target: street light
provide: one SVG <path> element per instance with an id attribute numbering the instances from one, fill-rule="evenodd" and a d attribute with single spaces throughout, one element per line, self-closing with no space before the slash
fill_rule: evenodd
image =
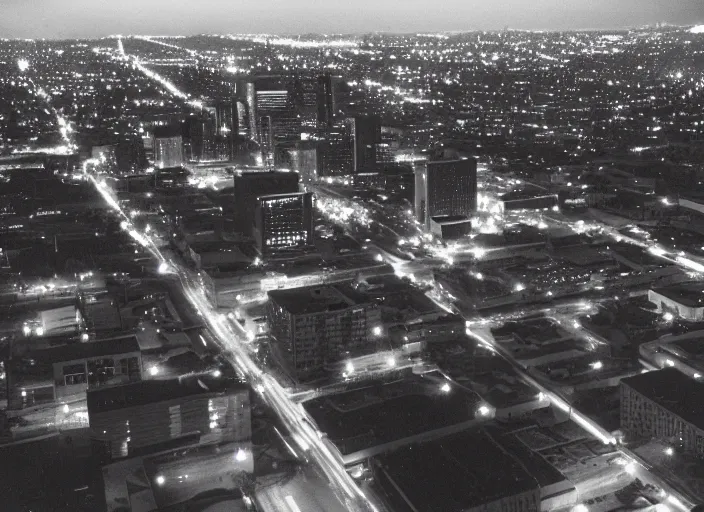
<path id="1" fill-rule="evenodd" d="M 159 371 L 159 369 L 158 367 L 154 365 L 149 368 L 149 373 L 151 376 L 155 376 L 158 375 Z"/>
<path id="2" fill-rule="evenodd" d="M 489 415 L 491 411 L 489 407 L 485 405 L 481 405 L 477 410 L 478 414 L 485 417 Z"/>
<path id="3" fill-rule="evenodd" d="M 247 454 L 243 449 L 239 448 L 236 453 L 235 456 L 235 460 L 238 462 L 244 462 L 247 458 Z"/>
<path id="4" fill-rule="evenodd" d="M 372 330 L 373 335 L 377 337 L 379 337 L 382 335 L 383 331 L 381 326 L 374 326 Z"/>
<path id="5" fill-rule="evenodd" d="M 440 390 L 441 391 L 446 394 L 450 392 L 451 391 L 451 387 L 449 383 L 446 382 L 441 385 Z"/>

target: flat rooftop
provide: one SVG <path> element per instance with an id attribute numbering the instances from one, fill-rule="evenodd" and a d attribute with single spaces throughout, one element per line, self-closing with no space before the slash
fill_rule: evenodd
<path id="1" fill-rule="evenodd" d="M 329 285 L 313 286 L 283 290 L 273 290 L 268 293 L 269 298 L 292 314 L 307 314 L 327 312 L 345 309 L 357 305 L 361 306 L 368 303 L 367 298 L 352 288 L 349 281 Z"/>
<path id="2" fill-rule="evenodd" d="M 167 380 L 146 380 L 119 386 L 102 388 L 87 391 L 87 403 L 89 414 L 101 413 L 124 408 L 144 405 L 204 394 L 217 393 L 232 393 L 249 390 L 247 386 L 240 382 L 220 377 L 216 378 L 208 374 L 202 374 Z"/>
<path id="3" fill-rule="evenodd" d="M 90 359 L 107 356 L 141 352 L 136 336 L 126 336 L 128 337 L 104 340 L 85 343 L 77 342 L 49 348 L 42 350 L 28 350 L 22 357 L 32 358 L 49 363 L 55 363 L 72 361 L 84 359 Z"/>
<path id="4" fill-rule="evenodd" d="M 704 401 L 704 385 L 685 375 L 675 368 L 665 368 L 660 370 L 649 372 L 620 380 L 622 384 L 626 385 L 684 420 L 697 427 L 704 430 L 704 416 L 701 412 L 701 405 Z"/>
<path id="5" fill-rule="evenodd" d="M 697 282 L 692 282 L 690 283 L 685 283 L 659 288 L 654 288 L 652 291 L 678 303 L 689 307 L 696 308 L 704 307 L 704 285 Z"/>
<path id="6" fill-rule="evenodd" d="M 366 387 L 338 394 L 331 397 L 322 397 L 304 403 L 304 408 L 344 455 L 374 446 L 399 440 L 422 433 L 475 419 L 475 410 L 482 401 L 476 393 L 453 384 L 449 392 L 442 392 L 440 388 L 447 380 L 437 371 L 420 375 L 411 375 L 401 380 L 386 383 L 379 381 L 372 383 Z"/>
<path id="7" fill-rule="evenodd" d="M 482 431 L 461 433 L 435 441 L 409 446 L 377 458 L 386 473 L 386 477 L 392 481 L 398 492 L 402 493 L 415 509 L 427 512 L 460 512 L 491 503 L 506 497 L 539 489 L 538 481 L 525 470 L 520 462 L 497 444 L 492 437 Z"/>

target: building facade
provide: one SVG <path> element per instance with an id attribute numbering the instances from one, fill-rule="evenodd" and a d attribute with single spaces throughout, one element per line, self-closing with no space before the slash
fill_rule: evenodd
<path id="1" fill-rule="evenodd" d="M 250 398 L 248 388 L 241 384 L 215 381 L 202 376 L 192 376 L 178 379 L 145 381 L 113 388 L 90 391 L 87 398 L 90 427 L 94 438 L 106 443 L 109 453 L 115 458 L 131 456 L 148 447 L 158 446 L 181 440 L 185 444 L 201 444 L 249 440 L 251 436 Z"/>
<path id="2" fill-rule="evenodd" d="M 171 136 L 154 138 L 154 151 L 155 165 L 160 168 L 180 167 L 183 163 L 183 141 L 181 135 L 173 135 Z"/>
<path id="3" fill-rule="evenodd" d="M 347 120 L 353 138 L 354 152 L 353 150 L 354 164 L 354 173 L 366 172 L 375 170 L 377 162 L 377 147 L 381 142 L 381 126 L 377 118 L 373 117 L 369 117 L 355 116 Z"/>
<path id="4" fill-rule="evenodd" d="M 337 123 L 325 130 L 318 142 L 316 159 L 317 167 L 317 176 L 322 177 L 346 176 L 354 174 L 354 141 L 348 125 L 343 123 Z"/>
<path id="5" fill-rule="evenodd" d="M 237 173 L 234 177 L 235 223 L 235 231 L 249 236 L 253 234 L 256 207 L 258 198 L 265 195 L 295 193 L 299 191 L 299 177 L 297 173 L 273 172 L 247 172 Z"/>
<path id="6" fill-rule="evenodd" d="M 351 357 L 373 351 L 376 346 L 376 338 L 373 328 L 381 326 L 380 310 L 352 288 L 349 283 L 339 283 L 334 285 L 270 291 L 267 312 L 271 335 L 274 339 L 285 363 L 293 374 L 300 378 L 316 375 L 322 372 L 327 365 Z"/>
<path id="7" fill-rule="evenodd" d="M 627 439 L 648 438 L 656 438 L 693 455 L 704 459 L 704 421 L 699 411 L 704 395 L 704 385 L 674 368 L 666 368 L 661 370 L 653 371 L 623 379 L 620 384 L 621 407 L 620 411 L 621 427 Z"/>
<path id="8" fill-rule="evenodd" d="M 137 340 L 133 337 L 126 337 L 95 342 L 70 344 L 24 354 L 20 357 L 13 357 L 8 367 L 8 409 L 21 409 L 49 403 L 65 398 L 78 399 L 89 390 L 141 381 L 142 375 L 142 357 Z"/>
<path id="9" fill-rule="evenodd" d="M 473 159 L 428 162 L 416 170 L 415 205 L 417 219 L 428 229 L 430 228 L 430 218 L 438 216 L 456 216 L 471 217 L 476 210 L 477 198 L 477 162 Z"/>
<path id="10" fill-rule="evenodd" d="M 309 250 L 313 247 L 313 198 L 310 192 L 304 193 L 267 195 L 260 196 L 257 201 L 254 232 L 254 236 L 259 253 L 264 257 L 299 253 Z"/>

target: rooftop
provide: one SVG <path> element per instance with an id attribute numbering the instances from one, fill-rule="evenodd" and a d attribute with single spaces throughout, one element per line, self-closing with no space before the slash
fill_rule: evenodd
<path id="1" fill-rule="evenodd" d="M 224 378 L 205 374 L 201 375 L 192 375 L 180 378 L 167 380 L 148 380 L 131 383 L 126 385 L 89 390 L 87 396 L 87 406 L 90 414 L 106 412 L 122 408 L 139 406 L 203 394 L 235 392 L 248 390 L 247 386 L 239 382 Z"/>
<path id="2" fill-rule="evenodd" d="M 333 396 L 314 399 L 304 404 L 305 409 L 344 456 L 360 450 L 473 420 L 481 400 L 478 394 L 454 384 L 447 393 L 442 391 L 442 385 L 448 381 L 437 371 L 420 375 L 411 375 L 393 382 L 376 381 L 363 388 L 348 391 Z"/>
<path id="3" fill-rule="evenodd" d="M 704 307 L 704 287 L 701 283 L 695 282 L 685 283 L 654 289 L 652 291 L 665 297 L 686 306 L 695 308 Z"/>
<path id="4" fill-rule="evenodd" d="M 674 368 L 666 368 L 649 372 L 620 380 L 622 384 L 627 386 L 696 427 L 704 430 L 704 416 L 701 411 L 700 404 L 704 403 L 704 385 L 687 376 Z"/>
<path id="5" fill-rule="evenodd" d="M 539 489 L 538 481 L 525 470 L 519 461 L 499 446 L 492 437 L 483 432 L 465 432 L 434 441 L 407 447 L 377 458 L 398 490 L 404 494 L 416 510 L 431 512 L 462 512 L 510 496 Z"/>
<path id="6" fill-rule="evenodd" d="M 268 293 L 269 298 L 292 314 L 307 314 L 327 312 L 345 309 L 357 305 L 363 305 L 367 303 L 366 297 L 355 290 L 350 285 L 350 281 L 322 286 L 314 286 L 282 290 L 273 290 Z"/>
<path id="7" fill-rule="evenodd" d="M 28 352 L 24 357 L 30 357 L 50 363 L 64 362 L 85 359 L 89 359 L 113 355 L 132 353 L 137 353 L 141 350 L 135 336 L 128 336 L 128 337 L 83 343 L 79 342 L 53 347 L 47 349 Z"/>

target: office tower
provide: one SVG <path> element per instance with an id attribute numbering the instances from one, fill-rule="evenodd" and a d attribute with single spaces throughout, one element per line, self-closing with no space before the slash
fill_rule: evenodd
<path id="1" fill-rule="evenodd" d="M 162 168 L 180 167 L 183 163 L 183 145 L 181 135 L 155 138 L 154 145 L 155 162 L 157 167 Z"/>
<path id="2" fill-rule="evenodd" d="M 317 174 L 317 153 L 315 141 L 301 141 L 296 143 L 293 147 L 288 148 L 288 159 L 290 162 L 290 170 L 299 174 L 303 183 L 308 184 L 316 180 Z"/>
<path id="3" fill-rule="evenodd" d="M 218 101 L 212 109 L 214 129 L 213 146 L 211 158 L 215 160 L 232 160 L 236 157 L 238 130 L 239 128 L 236 105 L 234 100 Z"/>
<path id="4" fill-rule="evenodd" d="M 331 127 L 334 122 L 335 105 L 334 98 L 333 80 L 330 73 L 327 73 L 318 77 L 317 105 L 317 121 L 321 127 Z"/>
<path id="5" fill-rule="evenodd" d="M 313 220 L 312 209 L 313 205 L 312 192 L 299 192 L 291 194 L 279 194 L 260 196 L 257 200 L 255 219 L 254 235 L 259 253 L 264 257 L 287 255 L 308 251 L 313 247 Z"/>
<path id="6" fill-rule="evenodd" d="M 374 170 L 377 162 L 376 158 L 377 146 L 381 141 L 381 127 L 377 118 L 373 117 L 366 117 L 356 116 L 347 120 L 353 138 L 354 150 L 354 173 L 366 172 Z"/>
<path id="7" fill-rule="evenodd" d="M 183 164 L 183 138 L 179 126 L 162 126 L 154 128 L 154 152 L 155 166 L 161 168 L 178 167 Z"/>
<path id="8" fill-rule="evenodd" d="M 326 132 L 322 140 L 318 142 L 316 159 L 317 163 L 317 173 L 319 177 L 352 175 L 354 171 L 354 149 L 353 138 L 350 132 L 350 127 L 346 124 L 340 123 L 335 125 Z"/>
<path id="9" fill-rule="evenodd" d="M 238 100 L 236 102 L 237 128 L 237 132 L 242 138 L 247 139 L 251 138 L 249 120 L 249 115 L 247 109 L 247 104 L 243 101 Z"/>
<path id="10" fill-rule="evenodd" d="M 381 325 L 381 314 L 379 308 L 364 295 L 353 288 L 349 282 L 329 285 L 270 291 L 267 309 L 267 317 L 272 336 L 276 342 L 275 350 L 279 351 L 281 358 L 291 373 L 300 378 L 307 378 L 321 373 L 328 364 L 376 351 L 378 340 L 374 335 L 374 328 Z"/>
<path id="11" fill-rule="evenodd" d="M 236 232 L 249 236 L 253 234 L 257 201 L 259 197 L 268 195 L 294 193 L 299 192 L 299 177 L 297 173 L 273 172 L 241 172 L 234 175 L 234 190 L 235 212 L 234 224 Z"/>
<path id="12" fill-rule="evenodd" d="M 259 127 L 260 138 L 259 142 L 262 160 L 262 165 L 269 170 L 273 170 L 274 166 L 274 161 L 275 145 L 273 129 L 271 117 L 265 116 L 260 119 Z"/>
<path id="13" fill-rule="evenodd" d="M 292 89 L 294 85 L 279 77 L 267 77 L 256 80 L 256 108 L 259 121 L 264 117 L 270 116 L 275 142 L 300 140 L 301 123 L 295 108 L 294 97 Z"/>
<path id="14" fill-rule="evenodd" d="M 254 141 L 259 141 L 259 135 L 257 121 L 258 118 L 257 113 L 257 105 L 255 84 L 252 82 L 246 82 L 244 87 L 247 110 L 247 116 L 249 123 L 249 138 Z"/>
<path id="15" fill-rule="evenodd" d="M 428 162 L 416 170 L 415 205 L 417 219 L 429 230 L 432 217 L 463 217 L 468 218 L 476 211 L 477 185 L 477 165 L 474 159 Z"/>
<path id="16" fill-rule="evenodd" d="M 213 110 L 215 121 L 216 133 L 223 135 L 228 135 L 232 133 L 235 133 L 238 126 L 238 115 L 234 99 L 215 103 Z"/>

